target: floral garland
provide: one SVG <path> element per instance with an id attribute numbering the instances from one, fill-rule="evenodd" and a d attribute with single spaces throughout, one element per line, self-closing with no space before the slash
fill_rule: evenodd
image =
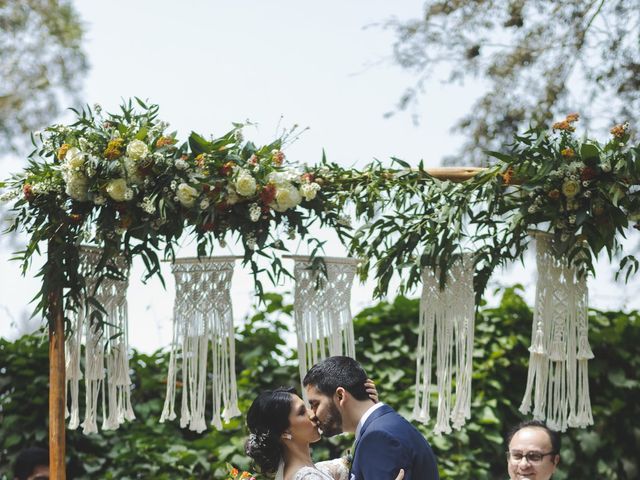
<path id="1" fill-rule="evenodd" d="M 632 222 L 636 229 L 640 228 L 640 198 L 638 186 L 640 178 L 640 148 L 629 144 L 629 124 L 618 124 L 611 129 L 611 138 L 603 144 L 587 139 L 580 139 L 575 137 L 575 125 L 580 116 L 574 113 L 553 124 L 550 131 L 542 128 L 532 129 L 517 137 L 509 154 L 494 152 L 489 153 L 500 160 L 502 181 L 508 186 L 518 183 L 517 188 L 508 188 L 496 202 L 506 215 L 505 220 L 515 229 L 522 231 L 532 228 L 542 229 L 553 235 L 555 248 L 559 255 L 564 255 L 584 272 L 594 273 L 594 261 L 604 248 L 610 258 L 623 250 L 619 239 Z M 638 261 L 631 255 L 622 258 L 621 268 L 626 270 L 627 277 L 638 270 Z M 514 238 L 514 244 L 523 239 Z"/>
<path id="2" fill-rule="evenodd" d="M 86 242 L 103 247 L 103 260 L 97 267 L 105 275 L 120 275 L 108 267 L 107 259 L 121 252 L 130 264 L 134 255 L 141 255 L 150 276 L 161 271 L 156 250 L 164 244 L 166 257 L 172 257 L 174 246 L 186 228 L 191 228 L 198 238 L 198 254 L 204 256 L 215 240 L 223 246 L 227 232 L 237 233 L 245 248 L 245 256 L 256 274 L 259 268 L 253 257 L 254 251 L 278 246 L 279 239 L 272 236 L 272 225 L 286 225 L 290 236 L 306 233 L 309 219 L 296 210 L 298 205 L 313 209 L 320 186 L 314 175 L 304 170 L 285 165 L 285 156 L 281 148 L 292 131 L 268 145 L 258 147 L 243 140 L 240 123 L 222 137 L 208 140 L 193 132 L 186 143 L 179 145 L 174 133 L 167 133 L 167 124 L 157 119 L 158 107 L 136 99 L 137 107 L 130 101 L 121 107 L 121 113 L 104 115 L 99 107 L 77 112 L 78 120 L 70 126 L 55 125 L 36 135 L 36 147 L 24 172 L 8 182 L 8 192 L 3 195 L 4 200 L 16 200 L 13 210 L 16 218 L 11 230 L 23 229 L 31 234 L 29 245 L 20 255 L 26 267 L 41 240 L 52 240 L 58 254 L 50 256 L 41 273 L 44 277 L 38 308 L 45 313 L 49 294 L 54 283 L 69 288 L 68 307 L 77 308 L 83 297 L 80 293 L 86 282 L 78 271 L 78 243 Z M 281 274 L 279 259 L 274 256 L 274 276 Z"/>
<path id="3" fill-rule="evenodd" d="M 540 228 L 554 234 L 558 255 L 566 255 L 585 272 L 593 270 L 593 261 L 603 248 L 610 256 L 621 252 L 620 239 L 631 221 L 640 221 L 640 148 L 629 144 L 628 126 L 620 125 L 611 130 L 613 138 L 603 145 L 591 140 L 577 140 L 573 134 L 578 117 L 574 113 L 548 130 L 539 127 L 516 137 L 509 153 L 489 152 L 499 162 L 466 182 L 441 181 L 431 176 L 421 162 L 417 168 L 395 158 L 391 169 L 376 161 L 361 170 L 346 169 L 323 158 L 319 165 L 300 167 L 286 163 L 282 148 L 295 130 L 260 148 L 243 139 L 241 123 L 221 137 L 207 139 L 193 132 L 182 144 L 157 117 L 158 107 L 138 100 L 125 103 L 118 114 L 103 114 L 98 107 L 77 112 L 77 121 L 69 126 L 55 125 L 36 135 L 28 168 L 1 186 L 7 189 L 1 199 L 13 201 L 14 222 L 9 230 L 24 230 L 31 236 L 25 249 L 17 254 L 25 271 L 43 241 L 48 241 L 49 254 L 40 274 L 43 278 L 37 309 L 47 316 L 51 291 L 64 288 L 66 308 L 78 308 L 92 296 L 79 269 L 79 244 L 86 242 L 101 247 L 104 255 L 96 270 L 99 275 L 118 277 L 122 274 L 109 266 L 108 259 L 121 254 L 129 264 L 136 255 L 143 259 L 149 276 L 161 274 L 157 251 L 164 249 L 164 258 L 173 259 L 175 245 L 186 231 L 197 238 L 199 255 L 206 255 L 223 245 L 228 234 L 235 235 L 244 247 L 244 261 L 251 265 L 259 296 L 264 292 L 258 275 L 265 271 L 273 283 L 290 274 L 281 262 L 281 251 L 288 251 L 283 240 L 297 236 L 306 240 L 311 258 L 320 253 L 323 241 L 308 234 L 313 222 L 334 230 L 351 255 L 364 259 L 360 271 L 362 280 L 373 270 L 377 281 L 375 296 L 385 295 L 392 276 L 399 276 L 401 294 L 419 284 L 422 267 L 439 269 L 443 283 L 449 269 L 466 250 L 475 250 L 475 292 L 480 299 L 493 270 L 523 256 L 530 228 Z M 627 278 L 639 269 L 636 258 L 628 254 L 621 262 Z M 347 212 L 352 207 L 360 226 L 353 231 Z M 271 262 L 269 269 L 259 265 L 258 258 Z M 312 262 L 322 270 L 322 262 Z"/>

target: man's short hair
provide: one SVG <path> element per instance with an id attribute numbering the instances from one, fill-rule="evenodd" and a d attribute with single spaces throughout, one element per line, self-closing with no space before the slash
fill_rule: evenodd
<path id="1" fill-rule="evenodd" d="M 333 396 L 338 387 L 342 387 L 350 393 L 356 400 L 365 400 L 369 398 L 364 384 L 368 377 L 366 373 L 360 364 L 352 358 L 344 356 L 331 356 L 315 365 L 306 373 L 303 383 L 305 387 L 309 385 L 315 386 L 321 393 L 327 396 Z"/>
<path id="2" fill-rule="evenodd" d="M 18 455 L 14 464 L 14 475 L 17 480 L 26 480 L 33 472 L 36 466 L 49 466 L 49 452 L 45 449 L 38 447 L 33 447 L 22 450 Z"/>
<path id="3" fill-rule="evenodd" d="M 516 433 L 522 429 L 529 427 L 532 428 L 541 428 L 547 433 L 550 439 L 552 450 L 553 451 L 548 453 L 559 454 L 561 445 L 561 438 L 559 432 L 551 429 L 543 422 L 538 420 L 528 420 L 520 423 L 511 429 L 508 433 L 506 438 L 507 448 Z"/>

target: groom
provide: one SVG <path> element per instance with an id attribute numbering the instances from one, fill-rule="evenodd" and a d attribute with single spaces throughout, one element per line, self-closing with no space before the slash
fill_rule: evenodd
<path id="1" fill-rule="evenodd" d="M 315 415 L 314 419 L 325 436 L 332 436 L 346 431 L 355 433 L 354 457 L 350 473 L 350 480 L 390 480 L 395 478 L 401 468 L 405 471 L 404 480 L 439 480 L 435 456 L 427 442 L 417 429 L 390 407 L 382 403 L 374 403 L 369 397 L 364 386 L 367 376 L 360 364 L 351 358 L 342 356 L 332 356 L 313 366 L 306 375 L 303 381 L 309 403 Z"/>

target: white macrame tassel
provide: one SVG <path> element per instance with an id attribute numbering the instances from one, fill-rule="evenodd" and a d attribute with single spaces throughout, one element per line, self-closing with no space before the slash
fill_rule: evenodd
<path id="1" fill-rule="evenodd" d="M 65 371 L 67 387 L 67 399 L 70 399 L 70 407 L 67 411 L 67 402 L 65 402 L 65 419 L 69 418 L 68 429 L 77 429 L 80 423 L 79 392 L 79 384 L 82 377 L 82 372 L 80 364 L 81 350 L 81 346 L 83 335 L 83 315 L 79 315 L 69 312 L 68 315 L 72 320 L 71 332 L 65 342 Z"/>
<path id="2" fill-rule="evenodd" d="M 549 427 L 556 430 L 566 431 L 567 427 L 584 427 L 593 423 L 588 388 L 587 361 L 594 356 L 588 343 L 588 294 L 585 277 L 579 277 L 577 270 L 564 258 L 557 258 L 553 251 L 552 239 L 549 234 L 536 233 L 538 278 L 536 288 L 536 303 L 534 313 L 527 384 L 520 410 L 524 415 L 531 411 L 533 395 L 533 418 L 546 421 Z"/>
<path id="3" fill-rule="evenodd" d="M 436 377 L 438 397 L 438 404 L 434 434 L 451 433 L 452 427 L 459 430 L 470 416 L 473 345 L 474 337 L 475 313 L 473 282 L 473 260 L 470 254 L 465 254 L 462 260 L 455 263 L 447 273 L 447 280 L 444 290 L 440 289 L 438 272 L 425 268 L 422 273 L 423 287 L 420 304 L 420 318 L 416 366 L 416 382 L 413 415 L 414 419 L 426 424 L 430 421 L 430 396 L 432 388 L 432 368 L 434 342 L 436 346 Z M 452 387 L 454 379 L 456 384 L 455 391 L 455 402 Z"/>
<path id="4" fill-rule="evenodd" d="M 174 329 L 167 380 L 166 396 L 160 422 L 175 419 L 175 399 L 178 368 L 178 360 L 181 359 L 182 387 L 180 426 L 198 432 L 206 430 L 205 414 L 208 355 L 210 342 L 212 357 L 212 413 L 211 424 L 218 429 L 222 429 L 222 422 L 240 414 L 237 398 L 237 387 L 235 373 L 235 344 L 230 289 L 235 257 L 221 257 L 217 258 L 185 259 L 176 260 L 172 268 L 176 281 L 176 297 L 174 307 Z"/>
<path id="5" fill-rule="evenodd" d="M 80 253 L 80 264 L 79 269 L 87 281 L 87 290 L 102 306 L 106 313 L 102 314 L 102 325 L 92 316 L 94 308 L 85 304 L 76 312 L 67 312 L 71 319 L 72 331 L 66 342 L 66 369 L 68 398 L 70 398 L 70 409 L 67 413 L 69 420 L 68 428 L 75 429 L 80 426 L 79 399 L 79 382 L 83 376 L 80 366 L 81 345 L 84 336 L 85 342 L 85 416 L 81 425 L 85 434 L 96 433 L 100 402 L 102 405 L 102 429 L 115 429 L 126 420 L 135 419 L 130 399 L 130 382 L 128 364 L 128 335 L 126 294 L 129 281 L 106 278 L 96 288 L 95 269 L 102 255 L 101 250 L 93 247 L 82 247 Z M 122 273 L 124 278 L 128 278 L 128 269 L 123 258 L 112 259 L 112 266 Z"/>
<path id="6" fill-rule="evenodd" d="M 329 356 L 342 355 L 355 358 L 355 340 L 350 306 L 352 285 L 359 260 L 348 258 L 335 258 L 323 257 L 327 275 L 325 279 L 322 273 L 312 270 L 309 257 L 299 256 L 286 256 L 295 260 L 294 273 L 295 285 L 294 312 L 297 338 L 300 378 L 301 382 L 310 368 L 319 361 Z M 306 399 L 304 388 L 301 389 Z"/>

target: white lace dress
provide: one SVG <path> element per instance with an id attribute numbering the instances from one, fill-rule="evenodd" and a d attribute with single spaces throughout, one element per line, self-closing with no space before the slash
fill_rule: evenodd
<path id="1" fill-rule="evenodd" d="M 297 471 L 294 477 L 294 480 L 348 480 L 349 469 L 343 458 L 316 463 L 314 467 L 304 467 Z M 282 471 L 280 468 L 275 480 L 282 480 Z"/>

